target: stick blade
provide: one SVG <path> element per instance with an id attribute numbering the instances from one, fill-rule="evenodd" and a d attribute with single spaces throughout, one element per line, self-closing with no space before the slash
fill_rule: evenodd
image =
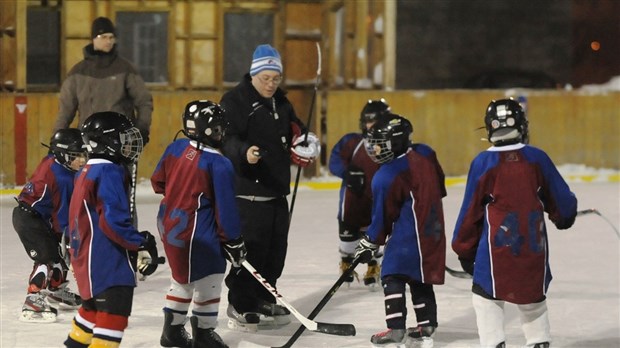
<path id="1" fill-rule="evenodd" d="M 458 278 L 466 279 L 470 279 L 473 278 L 470 274 L 464 271 L 460 271 L 454 270 L 450 268 L 446 267 L 446 272 L 452 276 Z"/>
<path id="2" fill-rule="evenodd" d="M 325 323 L 317 322 L 317 329 L 314 331 L 332 335 L 345 336 L 356 336 L 356 327 L 352 324 L 345 324 Z"/>

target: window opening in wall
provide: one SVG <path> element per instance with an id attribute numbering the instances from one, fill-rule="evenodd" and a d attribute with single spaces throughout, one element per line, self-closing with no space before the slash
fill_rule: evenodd
<path id="1" fill-rule="evenodd" d="M 273 45 L 274 35 L 273 14 L 269 13 L 226 13 L 224 19 L 224 33 L 225 37 L 224 42 L 224 82 L 233 84 L 238 82 L 250 69 L 253 52 L 257 45 L 265 43 Z"/>
<path id="2" fill-rule="evenodd" d="M 168 24 L 169 16 L 168 12 L 116 12 L 117 38 L 117 48 L 121 56 L 131 61 L 145 82 L 150 83 L 159 83 L 164 84 L 169 81 L 168 70 Z"/>
<path id="3" fill-rule="evenodd" d="M 59 51 L 60 25 L 60 13 L 56 8 L 44 7 L 28 7 L 27 12 L 26 65 L 26 82 L 29 87 L 41 87 L 48 86 L 55 89 L 60 83 L 60 55 Z"/>

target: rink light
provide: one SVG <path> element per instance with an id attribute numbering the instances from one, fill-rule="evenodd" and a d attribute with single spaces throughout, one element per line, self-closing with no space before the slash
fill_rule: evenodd
<path id="1" fill-rule="evenodd" d="M 600 49 L 600 43 L 597 41 L 592 41 L 590 45 L 591 49 L 594 51 L 599 51 Z"/>

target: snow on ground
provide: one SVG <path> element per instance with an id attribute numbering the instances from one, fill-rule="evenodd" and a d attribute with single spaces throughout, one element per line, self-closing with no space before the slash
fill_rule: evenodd
<path id="1" fill-rule="evenodd" d="M 572 229 L 560 231 L 548 223 L 551 267 L 554 277 L 548 295 L 548 302 L 554 347 L 620 347 L 620 241 L 608 223 L 600 217 L 592 214 L 579 217 Z M 318 190 L 304 184 L 298 191 L 290 234 L 287 263 L 277 289 L 301 314 L 308 315 L 338 277 L 338 243 L 336 217 L 338 192 L 332 186 Z M 0 347 L 60 347 L 70 329 L 73 311 L 60 311 L 57 323 L 49 324 L 25 324 L 17 320 L 25 295 L 27 280 L 32 265 L 10 223 L 14 202 L 11 195 L 0 195 L 0 320 Z M 358 334 L 353 337 L 340 337 L 305 331 L 294 347 L 370 347 L 369 336 L 385 328 L 382 292 L 370 292 L 360 284 L 342 287 L 317 317 L 316 321 L 355 324 Z M 436 287 L 439 325 L 434 347 L 476 347 L 478 342 L 474 312 L 471 306 L 470 280 L 454 278 L 447 275 L 445 284 Z M 161 310 L 169 281 L 168 264 L 161 266 L 154 275 L 140 283 L 135 293 L 133 312 L 122 343 L 123 347 L 158 347 L 163 319 Z M 617 227 L 620 220 L 620 188 L 617 171 L 592 173 L 587 167 L 559 167 L 564 176 L 573 175 L 579 179 L 571 180 L 571 187 L 579 199 L 579 209 L 596 208 Z M 300 325 L 296 320 L 282 329 L 249 334 L 232 331 L 226 325 L 226 289 L 223 285 L 218 331 L 230 347 L 279 346 L 285 343 Z M 156 232 L 155 220 L 159 198 L 143 183 L 138 190 L 138 207 L 140 228 Z M 447 238 L 451 239 L 452 231 L 465 188 L 461 183 L 448 187 L 448 196 L 444 200 Z M 516 309 L 508 304 L 505 323 L 508 347 L 518 347 L 524 344 Z M 447 265 L 455 269 L 461 269 L 455 254 L 448 249 Z M 414 325 L 415 317 L 408 297 L 408 325 Z M 365 264 L 356 269 L 361 274 L 366 270 Z M 604 176 L 606 180 L 592 179 L 592 175 L 598 178 Z"/>

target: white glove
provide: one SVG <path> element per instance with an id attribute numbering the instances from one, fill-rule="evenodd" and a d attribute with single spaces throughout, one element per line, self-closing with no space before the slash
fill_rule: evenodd
<path id="1" fill-rule="evenodd" d="M 302 167 L 306 167 L 316 159 L 320 155 L 321 147 L 320 142 L 317 136 L 313 132 L 308 132 L 307 137 L 307 141 L 305 135 L 298 136 L 293 139 L 293 143 L 291 149 L 291 158 L 294 163 Z"/>

